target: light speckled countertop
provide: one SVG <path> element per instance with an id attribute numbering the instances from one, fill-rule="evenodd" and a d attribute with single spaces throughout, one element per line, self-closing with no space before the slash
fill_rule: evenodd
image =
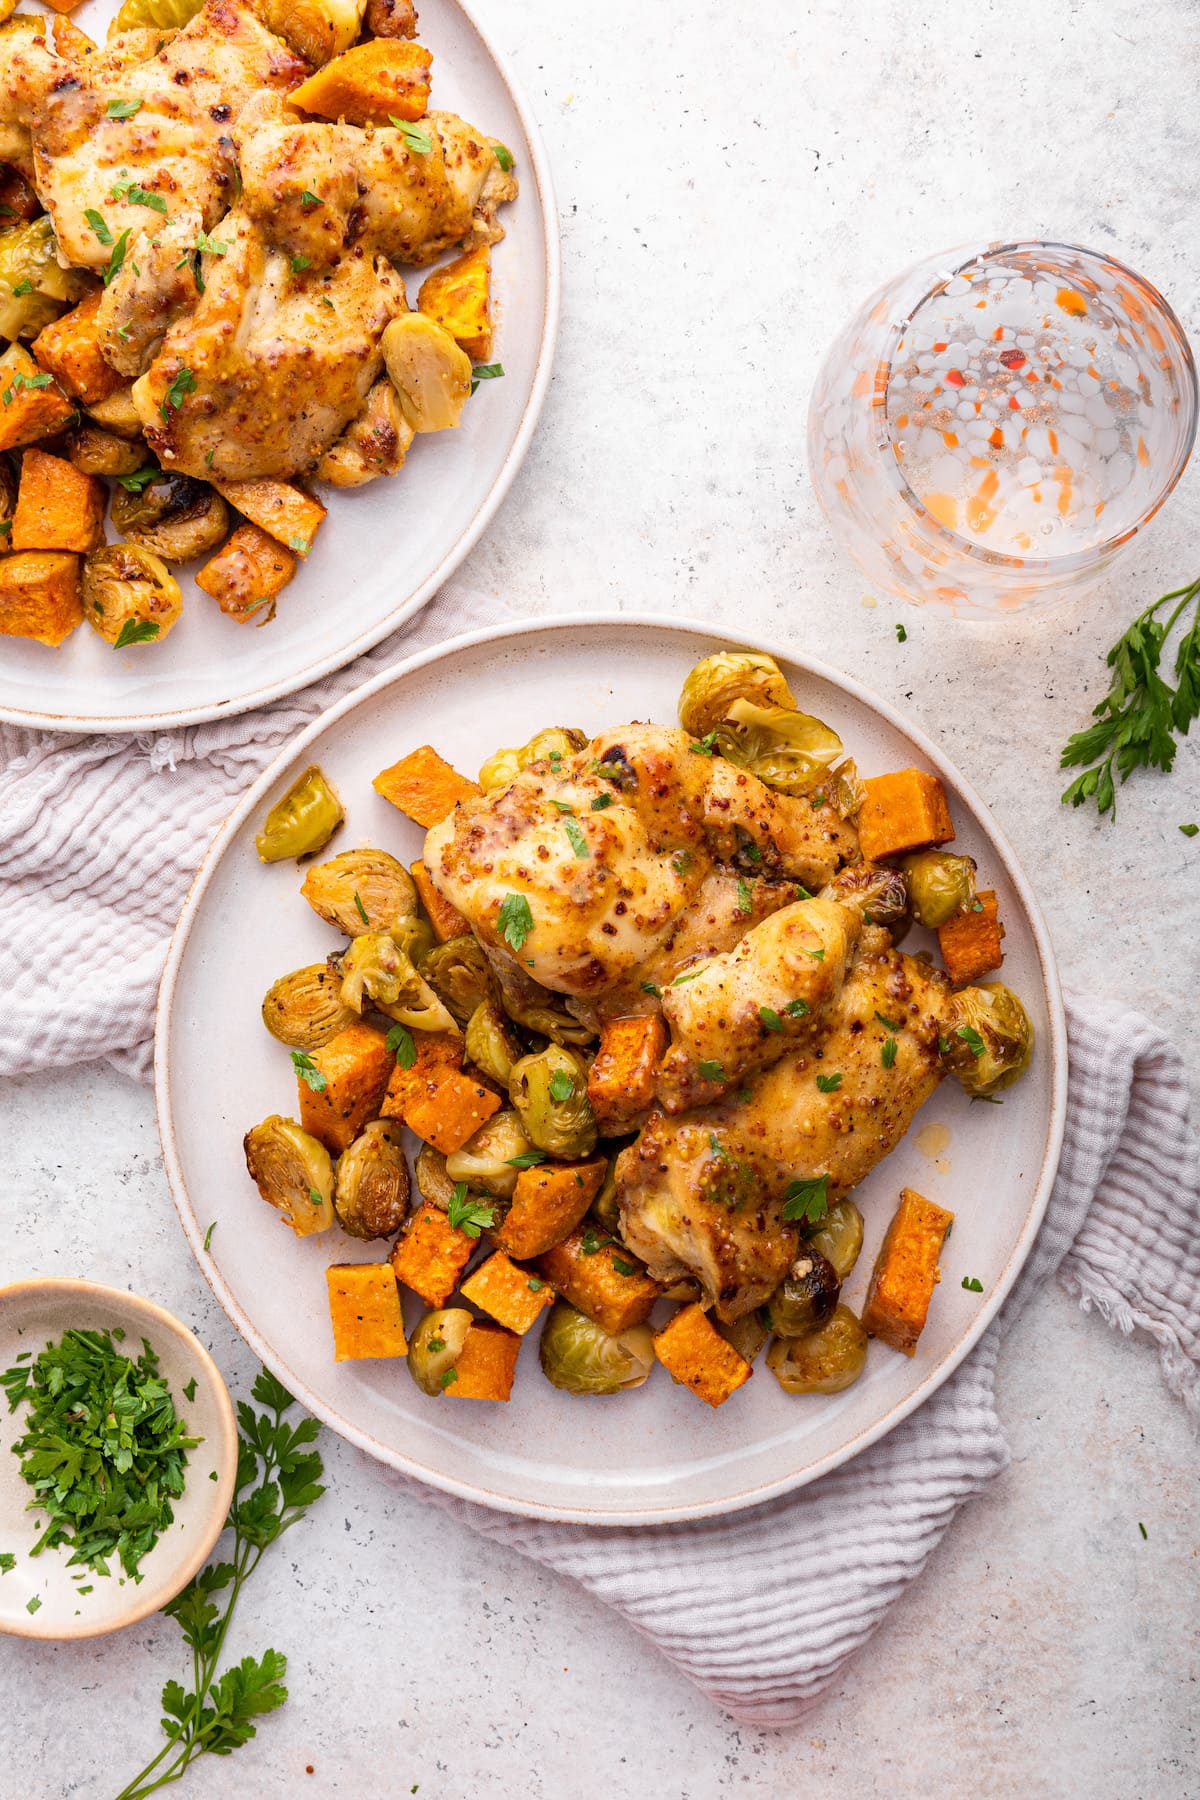
<path id="1" fill-rule="evenodd" d="M 1095 600 L 1021 625 L 960 627 L 865 597 L 863 583 L 834 551 L 804 479 L 806 394 L 826 341 L 864 292 L 919 252 L 1007 232 L 1071 239 L 1122 255 L 1162 287 L 1195 334 L 1196 19 L 1169 0 L 929 1 L 918 13 L 863 0 L 738 9 L 704 0 L 591 9 L 557 0 L 480 0 L 480 12 L 515 61 L 549 140 L 564 227 L 565 308 L 556 375 L 538 442 L 501 516 L 456 582 L 519 613 L 620 605 L 754 624 L 847 668 L 940 735 L 1025 859 L 1048 915 L 1067 983 L 1136 1003 L 1166 1024 L 1200 1070 L 1195 1045 L 1196 900 L 1200 847 L 1175 828 L 1200 814 L 1200 739 L 1186 745 L 1173 780 L 1141 780 L 1123 796 L 1116 828 L 1058 808 L 1057 749 L 1103 688 L 1102 652 L 1135 609 L 1200 568 L 1199 469 L 1193 468 L 1162 521 Z M 1014 1449 L 1013 1467 L 960 1520 L 895 1614 L 804 1726 L 778 1734 L 732 1727 L 627 1628 L 566 1584 L 398 1494 L 372 1462 L 325 1436 L 331 1493 L 254 1579 L 230 1649 L 286 1649 L 293 1700 L 235 1760 L 198 1765 L 184 1791 L 197 1796 L 427 1796 L 432 1800 L 828 1795 L 1192 1800 L 1200 1790 L 1196 1697 L 1200 1605 L 1195 1442 L 1153 1359 L 1049 1290 L 1032 1305 L 1002 1352 L 998 1396 Z M 101 1068 L 11 1085 L 5 1097 L 8 1179 L 0 1275 L 85 1273 L 152 1294 L 195 1326 L 241 1394 L 254 1367 L 191 1261 L 165 1190 L 149 1096 Z M 108 1799 L 157 1746 L 158 1688 L 184 1668 L 175 1627 L 153 1620 L 113 1640 L 72 1648 L 0 1643 L 0 1800 Z"/>

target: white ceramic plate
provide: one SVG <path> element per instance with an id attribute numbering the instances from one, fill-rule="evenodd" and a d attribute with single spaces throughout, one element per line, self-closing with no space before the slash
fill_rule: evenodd
<path id="1" fill-rule="evenodd" d="M 458 429 L 417 439 L 402 474 L 351 491 L 319 490 L 330 510 L 311 556 L 281 597 L 278 618 L 261 629 L 232 622 L 183 574 L 185 613 L 163 644 L 116 652 L 84 624 L 57 650 L 12 637 L 0 640 L 0 718 L 22 724 L 78 731 L 163 729 L 245 711 L 304 686 L 378 643 L 424 605 L 460 564 L 496 513 L 529 446 L 548 383 L 557 327 L 559 296 L 558 225 L 546 155 L 536 126 L 502 58 L 461 0 L 422 0 L 419 39 L 434 52 L 433 105 L 459 113 L 512 148 L 521 195 L 501 213 L 507 236 L 493 251 L 498 322 L 494 354 L 506 377 L 481 384 Z M 71 16 L 88 34 L 102 40 L 118 0 L 88 0 Z M 405 272 L 412 303 L 426 270 Z"/>
<path id="2" fill-rule="evenodd" d="M 31 1493 L 9 1448 L 25 1428 L 26 1406 L 0 1418 L 0 1549 L 16 1555 L 16 1567 L 0 1577 L 0 1633 L 42 1639 L 72 1639 L 104 1635 L 141 1620 L 165 1606 L 205 1562 L 221 1532 L 232 1498 L 237 1460 L 237 1434 L 232 1404 L 219 1370 L 191 1332 L 163 1308 L 132 1293 L 87 1281 L 51 1279 L 22 1281 L 0 1289 L 0 1369 L 12 1367 L 21 1353 L 37 1353 L 69 1329 L 124 1330 L 126 1353 L 137 1356 L 143 1336 L 149 1341 L 190 1434 L 204 1441 L 190 1453 L 183 1495 L 174 1504 L 174 1520 L 141 1563 L 142 1582 L 125 1578 L 115 1557 L 109 1578 L 68 1566 L 69 1550 L 61 1546 L 29 1555 L 45 1527 L 45 1514 L 25 1510 Z M 183 1389 L 195 1378 L 194 1399 L 189 1402 Z"/>
<path id="3" fill-rule="evenodd" d="M 419 854 L 423 835 L 370 789 L 372 775 L 426 740 L 470 774 L 497 745 L 522 741 L 543 723 L 573 724 L 591 732 L 634 719 L 672 722 L 683 677 L 697 659 L 736 639 L 694 623 L 613 619 L 548 621 L 470 636 L 414 659 L 353 693 L 302 734 L 246 796 L 222 829 L 197 878 L 174 938 L 161 989 L 157 1041 L 157 1103 L 167 1168 L 184 1227 L 210 1281 L 238 1328 L 293 1393 L 343 1435 L 391 1465 L 453 1492 L 515 1513 L 601 1523 L 636 1523 L 695 1517 L 746 1506 L 809 1481 L 867 1447 L 931 1394 L 975 1343 L 1016 1276 L 1044 1210 L 1060 1147 L 1067 1067 L 1061 1005 L 1049 941 L 1029 887 L 982 804 L 929 741 L 845 676 L 774 646 L 802 706 L 832 723 L 867 774 L 915 763 L 936 770 L 948 785 L 960 848 L 976 856 L 1007 927 L 1004 977 L 1025 1000 L 1039 1033 L 1034 1070 L 997 1106 L 973 1106 L 951 1081 L 926 1105 L 914 1131 L 858 1191 L 868 1236 L 844 1297 L 857 1310 L 900 1185 L 912 1185 L 957 1213 L 929 1323 L 913 1360 L 873 1345 L 865 1377 L 838 1397 L 786 1397 L 761 1362 L 751 1383 L 716 1413 L 658 1371 L 641 1390 L 604 1401 L 559 1394 L 540 1375 L 535 1341 L 524 1345 L 513 1400 L 505 1407 L 422 1397 L 399 1362 L 333 1364 L 323 1269 L 328 1262 L 384 1256 L 387 1245 L 359 1245 L 337 1233 L 297 1241 L 258 1199 L 242 1164 L 242 1132 L 269 1113 L 295 1110 L 291 1064 L 260 1024 L 260 998 L 274 976 L 326 955 L 331 933 L 299 897 L 295 865 L 260 865 L 252 838 L 266 808 L 311 760 L 325 768 L 349 808 L 338 849 L 374 842 L 409 860 Z M 964 1275 L 982 1281 L 981 1295 L 962 1290 Z M 203 1253 L 204 1232 L 215 1220 L 210 1254 Z"/>

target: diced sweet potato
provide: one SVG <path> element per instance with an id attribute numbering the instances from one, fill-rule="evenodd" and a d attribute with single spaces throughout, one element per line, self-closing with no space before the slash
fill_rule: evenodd
<path id="1" fill-rule="evenodd" d="M 701 1306 L 694 1303 L 680 1309 L 654 1338 L 655 1354 L 674 1380 L 688 1387 L 710 1406 L 718 1407 L 752 1376 L 752 1367 L 717 1330 Z"/>
<path id="2" fill-rule="evenodd" d="M 40 370 L 33 358 L 21 345 L 14 343 L 0 357 L 0 452 L 33 443 L 59 432 L 75 420 L 76 409 L 57 387 L 48 372 Z"/>
<path id="3" fill-rule="evenodd" d="M 319 1139 L 331 1153 L 339 1154 L 357 1137 L 365 1124 L 378 1116 L 394 1061 L 383 1033 L 357 1021 L 336 1034 L 329 1042 L 311 1053 L 311 1060 L 325 1080 L 324 1087 L 316 1091 L 298 1074 L 300 1120 L 304 1129 Z"/>
<path id="4" fill-rule="evenodd" d="M 524 1335 L 532 1326 L 542 1311 L 553 1302 L 554 1290 L 548 1281 L 535 1272 L 516 1264 L 502 1251 L 497 1251 L 462 1284 L 462 1296 L 489 1314 L 503 1326 L 519 1335 Z"/>
<path id="5" fill-rule="evenodd" d="M 239 621 L 255 617 L 260 625 L 274 616 L 276 596 L 295 575 L 297 556 L 255 525 L 246 523 L 236 529 L 223 547 L 195 576 L 196 585 L 215 599 L 223 612 Z"/>
<path id="6" fill-rule="evenodd" d="M 582 1224 L 538 1259 L 537 1269 L 570 1303 L 612 1335 L 646 1321 L 662 1291 L 637 1258 L 595 1225 Z"/>
<path id="7" fill-rule="evenodd" d="M 288 104 L 311 114 L 357 125 L 386 125 L 393 117 L 412 122 L 421 119 L 428 108 L 432 54 L 419 44 L 395 39 L 378 39 L 355 46 L 329 62 L 288 94 Z"/>
<path id="8" fill-rule="evenodd" d="M 327 511 L 321 502 L 289 482 L 269 477 L 236 481 L 215 481 L 211 484 L 246 520 L 303 558 L 310 553 L 315 537 Z"/>
<path id="9" fill-rule="evenodd" d="M 454 1379 L 447 1382 L 444 1392 L 450 1397 L 505 1402 L 510 1398 L 521 1341 L 519 1336 L 498 1326 L 480 1323 L 471 1326 L 454 1365 Z"/>
<path id="10" fill-rule="evenodd" d="M 478 784 L 461 775 L 430 746 L 425 744 L 376 776 L 372 785 L 381 796 L 388 800 L 426 831 L 447 817 L 460 801 L 479 796 L 482 791 Z"/>
<path id="11" fill-rule="evenodd" d="M 906 1355 L 912 1356 L 926 1321 L 933 1290 L 940 1277 L 938 1261 L 943 1240 L 955 1216 L 909 1188 L 901 1191 L 900 1204 L 889 1226 L 875 1264 L 862 1317 L 864 1329 Z"/>
<path id="12" fill-rule="evenodd" d="M 545 1165 L 523 1170 L 518 1175 L 509 1212 L 494 1234 L 496 1244 L 518 1260 L 538 1257 L 565 1238 L 581 1220 L 601 1187 L 608 1163 L 603 1157 L 582 1163 L 567 1165 Z"/>
<path id="13" fill-rule="evenodd" d="M 60 14 L 67 14 L 80 4 L 82 0 L 47 0 L 54 11 Z"/>
<path id="14" fill-rule="evenodd" d="M 655 1075 L 667 1044 L 667 1033 L 664 1021 L 656 1014 L 608 1020 L 602 1025 L 599 1048 L 588 1077 L 587 1092 L 601 1134 L 620 1134 L 633 1129 L 655 1097 Z"/>
<path id="15" fill-rule="evenodd" d="M 957 986 L 969 984 L 1000 968 L 1003 962 L 1002 942 L 1005 932 L 998 916 L 997 896 L 993 890 L 984 890 L 977 894 L 977 908 L 955 916 L 936 931 L 944 967 L 952 982 Z"/>
<path id="16" fill-rule="evenodd" d="M 32 345 L 34 356 L 41 367 L 53 375 L 65 392 L 87 405 L 102 401 L 124 386 L 126 377 L 114 370 L 104 357 L 96 321 L 102 293 L 97 290 L 64 315 L 44 327 Z"/>
<path id="17" fill-rule="evenodd" d="M 399 1292 L 394 1272 L 386 1261 L 364 1264 L 340 1264 L 327 1267 L 326 1274 L 336 1361 L 402 1357 L 407 1351 Z"/>
<path id="18" fill-rule="evenodd" d="M 425 864 L 419 860 L 412 864 L 411 873 L 422 903 L 429 918 L 435 934 L 440 942 L 446 942 L 455 937 L 466 935 L 470 932 L 469 923 L 457 909 L 441 895 L 433 884 Z"/>
<path id="19" fill-rule="evenodd" d="M 868 862 L 951 841 L 955 836 L 943 787 L 938 778 L 918 769 L 908 769 L 865 780 L 866 794 L 858 816 L 859 845 Z"/>
<path id="20" fill-rule="evenodd" d="M 478 1244 L 460 1229 L 451 1226 L 447 1214 L 429 1204 L 414 1213 L 391 1253 L 391 1267 L 399 1281 L 420 1295 L 431 1308 L 445 1306 Z"/>
<path id="21" fill-rule="evenodd" d="M 488 362 L 492 348 L 492 317 L 490 297 L 491 251 L 484 243 L 427 276 L 418 292 L 418 308 L 453 336 L 460 346 L 474 361 Z"/>
<path id="22" fill-rule="evenodd" d="M 498 1110 L 501 1103 L 499 1097 L 479 1080 L 459 1071 L 449 1070 L 435 1083 L 427 1084 L 425 1093 L 408 1101 L 403 1114 L 405 1122 L 415 1133 L 445 1155 L 449 1155 L 462 1147 L 480 1126 Z"/>
<path id="23" fill-rule="evenodd" d="M 18 220 L 28 222 L 35 218 L 43 209 L 33 186 L 17 168 L 4 164 L 0 169 L 0 227 L 5 227 Z"/>
<path id="24" fill-rule="evenodd" d="M 68 551 L 86 553 L 104 541 L 103 522 L 108 493 L 102 481 L 75 468 L 71 462 L 31 447 L 23 453 L 17 504 L 12 521 L 11 543 L 14 550 Z"/>
<path id="25" fill-rule="evenodd" d="M 416 1054 L 414 1064 L 406 1070 L 397 1062 L 389 1079 L 386 1095 L 381 1107 L 381 1116 L 404 1119 L 408 1104 L 430 1096 L 447 1073 L 461 1069 L 465 1043 L 460 1035 L 414 1031 L 412 1035 Z"/>
<path id="26" fill-rule="evenodd" d="M 62 552 L 27 552 L 0 558 L 0 634 L 30 638 L 52 647 L 61 644 L 82 621 L 81 567 L 78 555 Z"/>

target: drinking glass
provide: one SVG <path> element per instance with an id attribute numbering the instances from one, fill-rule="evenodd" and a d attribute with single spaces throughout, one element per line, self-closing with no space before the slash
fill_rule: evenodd
<path id="1" fill-rule="evenodd" d="M 992 616 L 1076 596 L 1089 588 L 1160 508 L 1186 467 L 1196 429 L 1198 380 L 1190 347 L 1174 311 L 1152 285 L 1113 258 L 1069 244 L 1026 241 L 969 246 L 928 258 L 877 291 L 847 325 L 824 359 L 809 408 L 808 441 L 810 475 L 835 535 L 879 589 L 962 616 Z"/>

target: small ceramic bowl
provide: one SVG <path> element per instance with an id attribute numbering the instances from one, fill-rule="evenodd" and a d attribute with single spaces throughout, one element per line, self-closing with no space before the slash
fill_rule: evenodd
<path id="1" fill-rule="evenodd" d="M 165 1606 L 204 1564 L 218 1539 L 231 1503 L 237 1462 L 237 1431 L 231 1399 L 217 1367 L 191 1332 L 162 1307 L 131 1293 L 84 1280 L 46 1279 L 24 1281 L 0 1288 L 0 1371 L 12 1367 L 21 1351 L 37 1353 L 68 1329 L 124 1330 L 127 1353 L 138 1355 L 143 1337 L 149 1341 L 190 1435 L 204 1440 L 189 1455 L 184 1493 L 174 1504 L 175 1519 L 141 1563 L 141 1582 L 125 1577 L 114 1557 L 109 1577 L 67 1566 L 68 1548 L 59 1547 L 28 1555 L 45 1526 L 45 1513 L 25 1510 L 32 1493 L 10 1448 L 23 1431 L 28 1409 L 23 1404 L 13 1414 L 0 1406 L 0 1551 L 15 1555 L 15 1567 L 0 1576 L 0 1633 L 36 1639 L 63 1640 L 101 1636 L 133 1624 Z M 195 1378 L 194 1398 L 188 1401 L 183 1390 Z"/>

